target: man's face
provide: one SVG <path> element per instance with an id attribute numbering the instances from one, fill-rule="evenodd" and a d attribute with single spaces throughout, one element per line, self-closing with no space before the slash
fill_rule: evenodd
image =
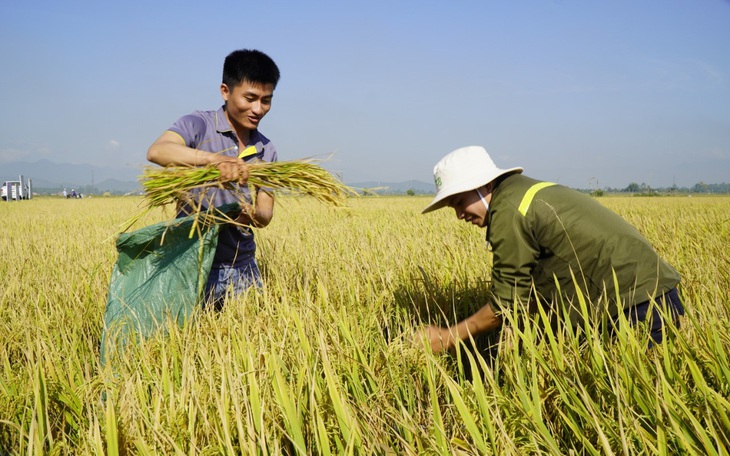
<path id="1" fill-rule="evenodd" d="M 454 209 L 456 214 L 457 218 L 481 227 L 485 227 L 487 222 L 487 209 L 476 190 L 472 190 L 451 196 L 448 201 L 448 206 Z M 485 195 L 485 190 L 481 191 L 488 203 L 491 197 L 491 191 Z"/>
<path id="2" fill-rule="evenodd" d="M 246 81 L 235 86 L 231 89 L 225 83 L 221 85 L 221 94 L 226 103 L 226 114 L 230 123 L 236 128 L 242 127 L 248 130 L 252 130 L 257 129 L 260 121 L 268 112 L 271 108 L 274 88 L 274 84 L 259 84 Z"/>

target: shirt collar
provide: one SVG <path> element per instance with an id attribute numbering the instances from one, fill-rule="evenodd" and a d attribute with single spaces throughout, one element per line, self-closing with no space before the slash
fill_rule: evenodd
<path id="1" fill-rule="evenodd" d="M 225 112 L 224 106 L 221 106 L 215 115 L 215 119 L 216 131 L 219 133 L 231 132 L 233 131 L 226 117 Z"/>

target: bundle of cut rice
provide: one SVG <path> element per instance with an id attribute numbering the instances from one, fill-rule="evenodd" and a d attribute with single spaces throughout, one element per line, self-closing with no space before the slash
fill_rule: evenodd
<path id="1" fill-rule="evenodd" d="M 336 206 L 343 206 L 348 196 L 357 196 L 356 192 L 337 179 L 333 175 L 310 159 L 295 161 L 261 162 L 247 164 L 249 173 L 248 184 L 260 188 L 270 188 L 275 190 L 286 189 L 296 193 L 311 196 L 324 203 Z M 147 204 L 146 212 L 153 208 L 184 201 L 192 208 L 194 213 L 206 212 L 205 217 L 211 217 L 210 211 L 206 210 L 201 202 L 195 203 L 190 197 L 189 192 L 194 189 L 219 188 L 229 190 L 240 197 L 241 207 L 245 206 L 245 194 L 236 182 L 223 182 L 218 168 L 212 164 L 204 167 L 179 166 L 157 167 L 150 166 L 145 168 L 143 174 L 140 178 Z M 142 215 L 127 224 L 127 228 Z"/>
<path id="2" fill-rule="evenodd" d="M 355 191 L 349 188 L 312 160 L 295 161 L 261 162 L 248 164 L 249 175 L 248 184 L 259 188 L 286 189 L 313 197 L 323 202 L 337 206 L 343 206 L 347 196 L 357 195 Z M 213 165 L 202 167 L 172 166 L 162 168 L 156 167 L 147 167 L 140 179 L 150 207 L 162 206 L 177 201 L 192 189 L 223 188 L 236 192 L 238 188 L 234 182 L 221 182 L 219 169 Z"/>

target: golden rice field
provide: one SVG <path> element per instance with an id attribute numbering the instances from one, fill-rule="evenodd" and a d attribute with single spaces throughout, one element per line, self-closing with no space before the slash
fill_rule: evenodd
<path id="1" fill-rule="evenodd" d="M 479 348 L 462 349 L 457 355 L 432 355 L 410 338 L 421 322 L 452 322 L 483 304 L 491 268 L 483 231 L 459 221 L 447 210 L 421 216 L 427 197 L 370 197 L 350 200 L 348 209 L 333 209 L 306 198 L 280 197 L 272 225 L 258 232 L 260 265 L 266 282 L 264 290 L 231 301 L 222 312 L 199 312 L 190 324 L 130 348 L 116 365 L 100 368 L 99 347 L 109 279 L 116 257 L 114 231 L 141 208 L 142 198 L 98 198 L 67 200 L 48 197 L 0 205 L 0 454 L 270 455 L 289 454 L 415 455 L 446 454 L 481 455 L 728 454 L 730 436 L 730 197 L 600 198 L 601 202 L 631 221 L 680 272 L 687 311 L 682 329 L 650 352 L 642 329 L 623 328 L 614 341 L 602 341 L 602 334 L 590 327 L 581 339 L 562 333 L 542 333 L 543 343 L 534 343 L 538 325 L 523 320 L 524 330 L 515 330 L 495 358 L 475 356 L 492 338 L 475 341 Z M 138 222 L 137 228 L 170 217 L 157 209 Z"/>

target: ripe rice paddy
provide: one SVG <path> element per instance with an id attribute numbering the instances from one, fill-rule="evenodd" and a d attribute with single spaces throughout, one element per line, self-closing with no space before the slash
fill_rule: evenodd
<path id="1" fill-rule="evenodd" d="M 473 355 L 491 341 L 489 337 L 475 341 L 481 348 L 460 350 L 457 356 L 429 354 L 411 339 L 420 322 L 446 324 L 483 304 L 490 275 L 490 261 L 482 231 L 457 220 L 448 210 L 420 216 L 429 197 L 374 197 L 351 199 L 347 208 L 330 208 L 307 198 L 279 197 L 272 225 L 257 232 L 264 289 L 230 301 L 221 312 L 200 312 L 192 323 L 132 347 L 111 368 L 100 368 L 99 345 L 110 274 L 116 258 L 112 234 L 143 204 L 142 198 L 37 199 L 0 205 L 0 454 L 414 454 L 727 454 L 730 443 L 730 197 L 600 198 L 601 202 L 621 214 L 650 240 L 663 258 L 680 270 L 687 313 L 681 330 L 656 349 L 646 351 L 646 336 L 638 329 L 621 330 L 613 343 L 601 342 L 601 334 L 590 328 L 582 340 L 559 333 L 541 335 L 545 343 L 534 344 L 536 325 L 524 320 L 524 330 L 514 330 L 493 363 Z M 137 228 L 167 219 L 172 215 L 156 209 L 137 222 Z"/>

